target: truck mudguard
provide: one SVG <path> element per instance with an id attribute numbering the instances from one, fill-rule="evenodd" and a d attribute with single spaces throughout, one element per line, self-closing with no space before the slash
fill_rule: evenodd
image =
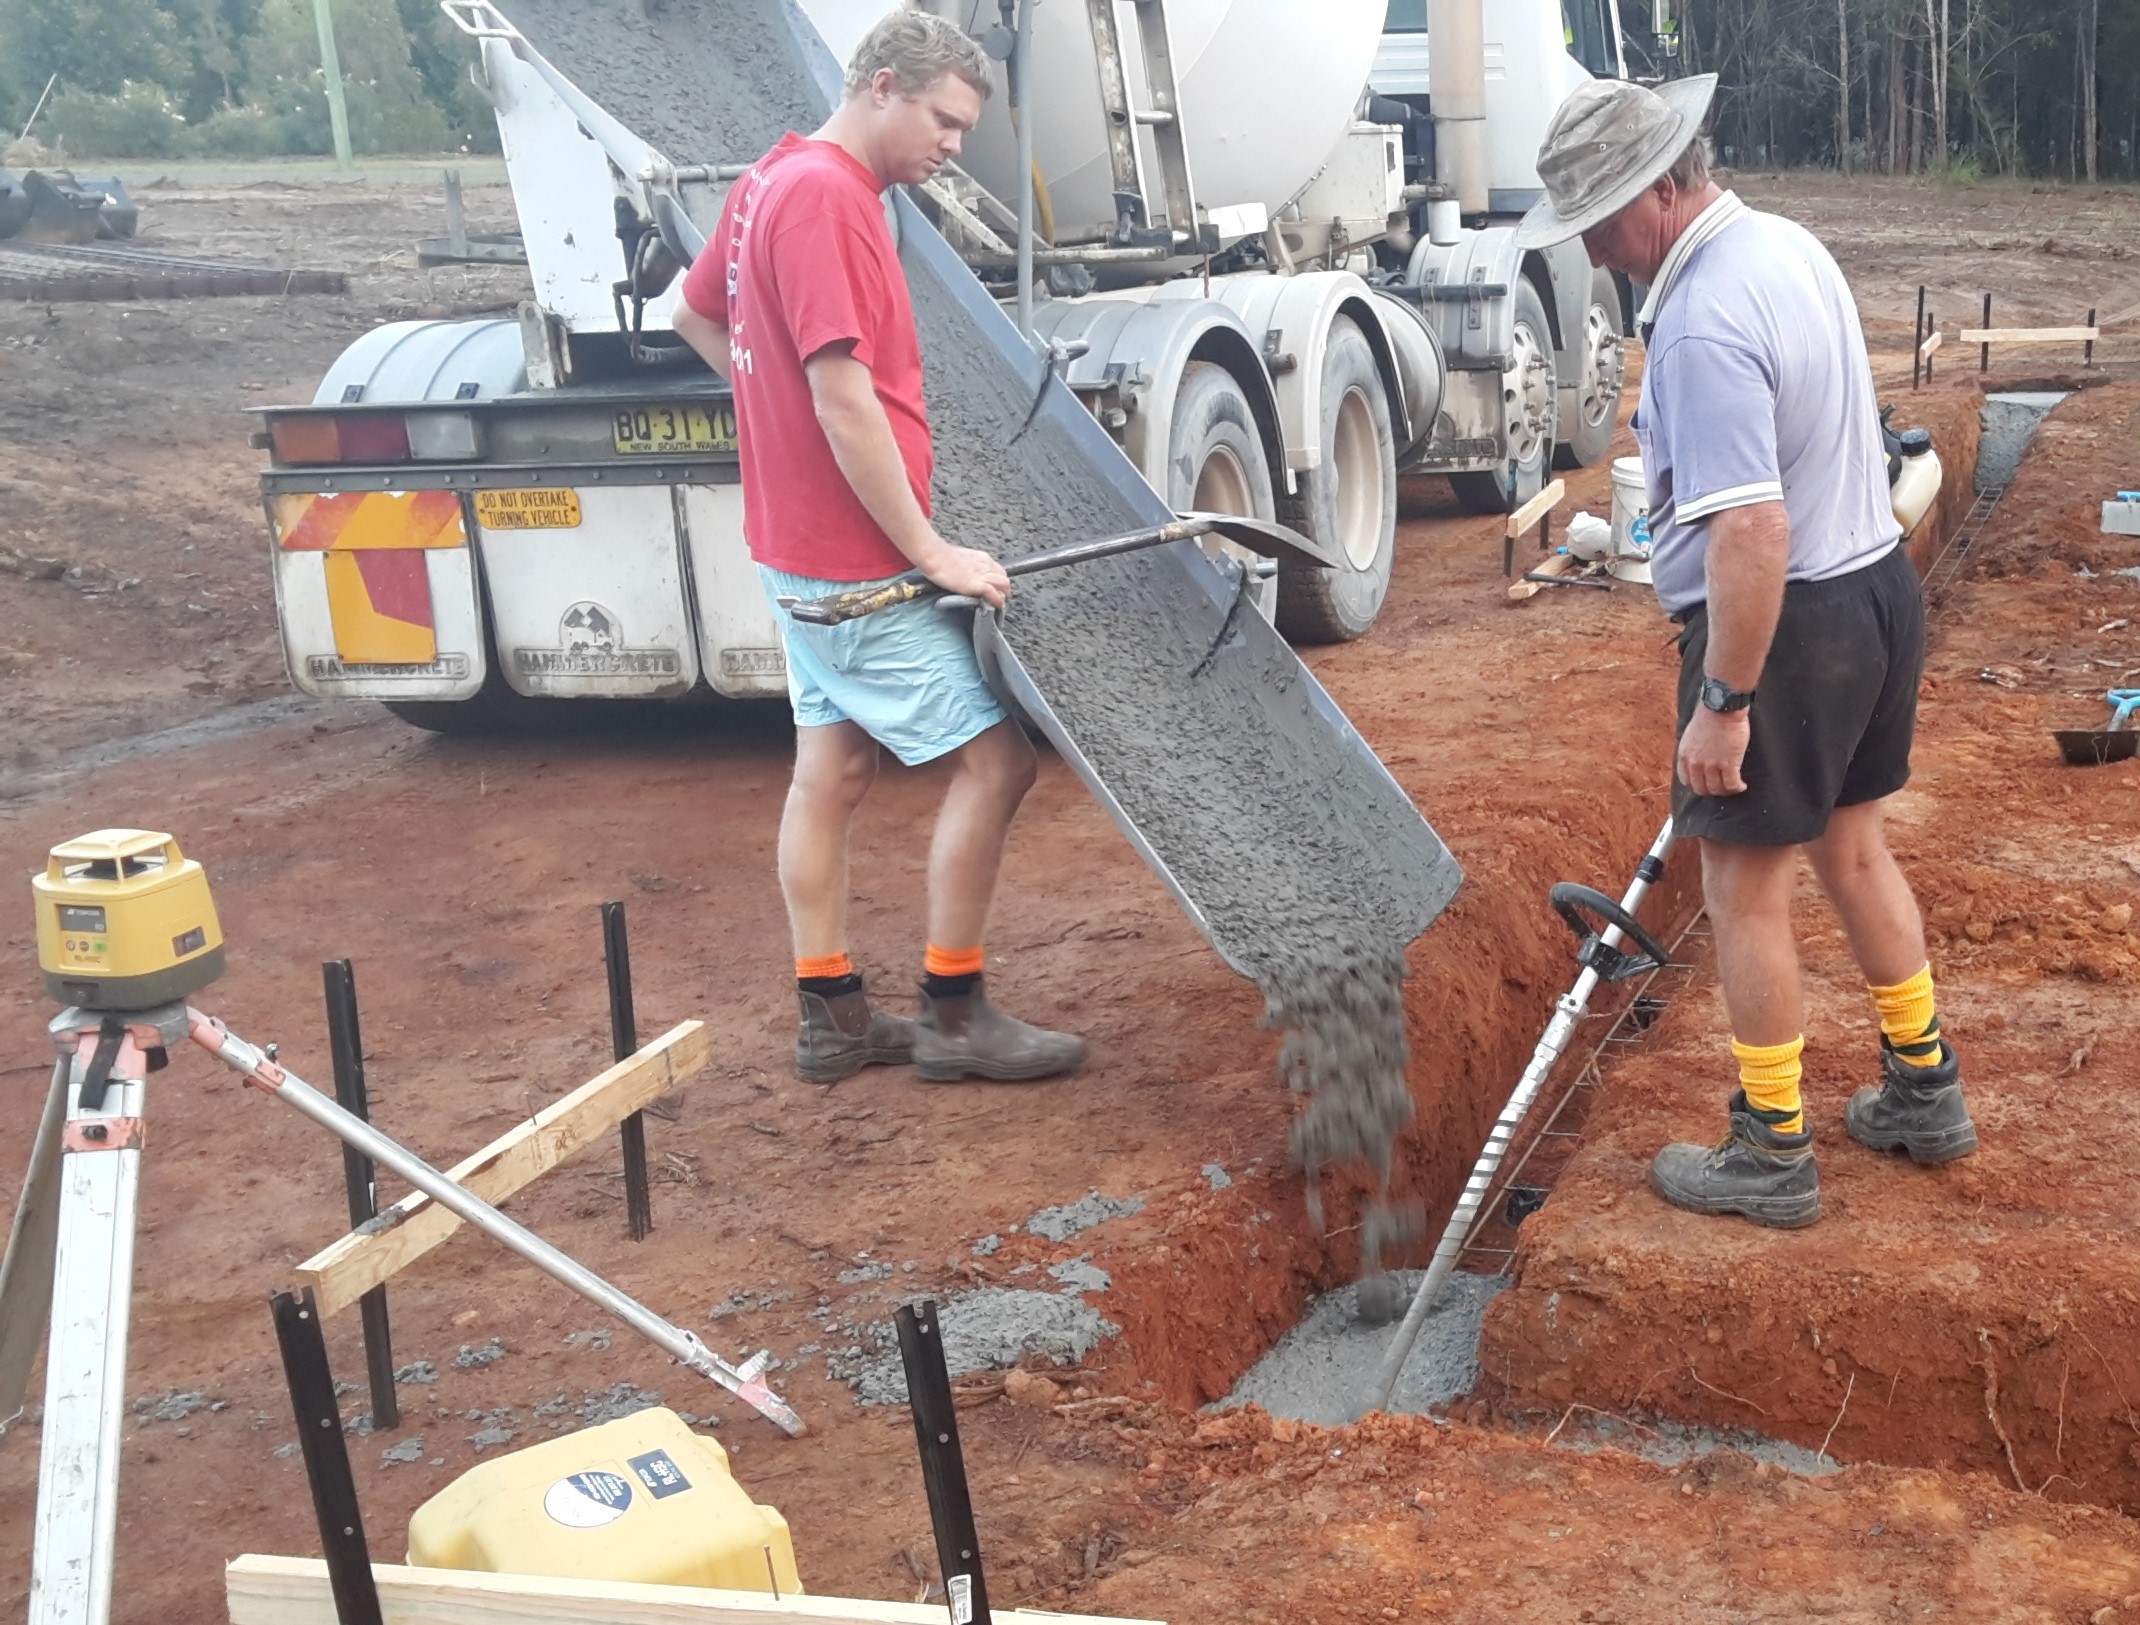
<path id="1" fill-rule="evenodd" d="M 1420 292 L 1422 309 L 1441 346 L 1446 363 L 1453 369 L 1503 370 L 1509 363 L 1514 341 L 1514 288 L 1523 263 L 1513 227 L 1492 227 L 1463 234 L 1456 244 L 1444 247 L 1424 238 L 1416 246 L 1406 272 L 1406 283 Z"/>
<path id="2" fill-rule="evenodd" d="M 1355 321 L 1367 338 L 1384 381 L 1395 438 L 1400 447 L 1414 439 L 1408 404 L 1379 303 L 1366 283 L 1353 272 L 1309 272 L 1290 277 L 1250 276 L 1214 283 L 1213 294 L 1235 311 L 1252 334 L 1260 335 L 1262 354 L 1272 373 L 1290 472 L 1311 472 L 1320 466 L 1321 387 L 1324 355 L 1333 321 L 1341 315 Z"/>
<path id="3" fill-rule="evenodd" d="M 1209 360 L 1225 368 L 1243 388 L 1260 429 L 1273 474 L 1285 482 L 1281 495 L 1292 491 L 1292 479 L 1276 401 L 1257 338 L 1237 314 L 1215 298 L 1202 298 L 1200 282 L 1186 280 L 1162 286 L 1189 289 L 1196 297 L 1111 298 L 1104 294 L 1084 299 L 1043 301 L 1035 310 L 1035 330 L 1052 342 L 1084 341 L 1087 353 L 1068 362 L 1063 375 L 1074 391 L 1096 400 L 1103 417 L 1117 406 L 1127 414 L 1117 428 L 1125 451 L 1154 489 L 1165 489 L 1169 428 L 1184 371 L 1191 360 Z"/>

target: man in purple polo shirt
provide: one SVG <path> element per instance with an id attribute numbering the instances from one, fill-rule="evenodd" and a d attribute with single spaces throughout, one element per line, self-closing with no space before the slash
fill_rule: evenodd
<path id="1" fill-rule="evenodd" d="M 1924 652 L 1923 598 L 1892 513 L 1869 360 L 1850 290 L 1830 254 L 1797 223 L 1754 211 L 1714 182 L 1701 125 L 1717 81 L 1708 74 L 1650 90 L 1622 81 L 1586 82 L 1555 113 L 1537 163 L 1547 194 L 1518 229 L 1527 249 L 1581 236 L 1592 260 L 1650 289 L 1638 321 L 1647 356 L 1636 423 L 1649 494 L 1653 576 L 1661 605 L 1683 627 L 1673 810 L 1677 834 L 1700 840 L 1703 886 L 1741 1079 L 1720 1145 L 1667 1145 L 1652 1163 L 1652 1188 L 1676 1206 L 1793 1228 L 1821 1216 L 1818 1175 L 1801 1106 L 1802 996 L 1790 907 L 1801 848 L 1840 918 L 1882 1023 L 1881 1085 L 1858 1090 L 1843 1113 L 1848 1133 L 1864 1145 L 1931 1164 L 1965 1156 L 1977 1147 L 1953 1048 L 1941 1035 L 1918 904 L 1884 840 L 1882 801 L 1906 783 Z"/>

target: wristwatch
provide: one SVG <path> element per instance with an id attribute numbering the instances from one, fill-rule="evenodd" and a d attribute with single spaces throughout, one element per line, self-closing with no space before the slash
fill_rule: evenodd
<path id="1" fill-rule="evenodd" d="M 1705 675 L 1700 692 L 1700 700 L 1703 707 L 1713 712 L 1730 713 L 1745 710 L 1754 702 L 1755 694 L 1754 690 L 1736 691 L 1720 679 Z"/>

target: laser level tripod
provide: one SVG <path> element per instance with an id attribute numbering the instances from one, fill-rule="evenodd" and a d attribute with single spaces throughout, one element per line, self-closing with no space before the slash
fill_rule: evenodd
<path id="1" fill-rule="evenodd" d="M 67 1006 L 49 1025 L 59 1057 L 0 1276 L 0 1421 L 20 1412 L 41 1328 L 48 1326 L 45 1399 L 28 1625 L 105 1625 L 110 1617 L 120 1445 L 146 1077 L 165 1065 L 170 1049 L 188 1039 L 573 1290 L 617 1317 L 688 1368 L 724 1386 L 791 1435 L 804 1432 L 802 1421 L 766 1382 L 764 1352 L 737 1367 L 722 1361 L 692 1332 L 671 1323 L 502 1213 L 277 1063 L 273 1047 L 257 1048 L 185 1001 L 224 970 L 221 933 L 203 871 L 166 834 L 106 829 L 54 848 L 45 874 L 35 877 L 40 961 L 49 990 Z"/>

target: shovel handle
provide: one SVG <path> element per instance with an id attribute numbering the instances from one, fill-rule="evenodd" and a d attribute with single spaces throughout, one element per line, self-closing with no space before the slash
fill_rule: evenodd
<path id="1" fill-rule="evenodd" d="M 797 621 L 815 625 L 836 625 L 941 592 L 934 584 L 919 576 L 904 576 L 876 587 L 849 591 L 811 600 L 782 596 L 777 601 L 780 607 Z"/>
<path id="2" fill-rule="evenodd" d="M 797 621 L 815 625 L 834 625 L 918 600 L 942 595 L 944 590 L 915 571 L 878 586 L 806 600 L 784 595 L 776 600 L 780 607 Z M 1170 542 L 1199 537 L 1217 528 L 1209 518 L 1179 519 L 1139 531 L 1042 550 L 1005 562 L 1006 573 L 1014 577 L 1091 561 Z"/>
<path id="3" fill-rule="evenodd" d="M 2140 689 L 2114 689 L 2107 692 L 2106 699 L 2114 708 L 2108 731 L 2116 732 L 2124 728 L 2136 709 L 2140 709 Z"/>

